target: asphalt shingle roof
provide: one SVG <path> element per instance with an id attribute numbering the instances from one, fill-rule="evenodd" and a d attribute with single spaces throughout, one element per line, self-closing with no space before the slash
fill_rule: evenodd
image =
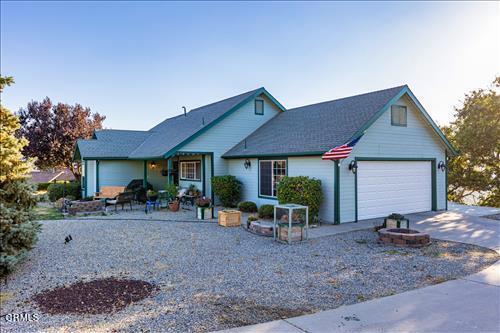
<path id="1" fill-rule="evenodd" d="M 182 114 L 165 120 L 148 131 L 108 130 L 95 131 L 95 135 L 96 139 L 84 140 L 78 140 L 77 145 L 82 158 L 87 158 L 91 157 L 100 158 L 132 158 L 136 159 L 147 158 L 155 158 L 160 157 L 202 129 L 218 119 L 240 103 L 264 90 L 260 88 L 210 104 L 190 110 L 186 115 Z"/>
<path id="2" fill-rule="evenodd" d="M 257 156 L 279 154 L 293 154 L 325 152 L 334 147 L 345 143 L 385 105 L 406 86 L 399 86 L 392 88 L 363 94 L 296 108 L 288 110 L 279 114 L 263 125 L 223 155 L 228 158 L 232 157 Z"/>
<path id="3" fill-rule="evenodd" d="M 235 106 L 258 92 L 262 87 L 242 94 L 207 105 L 191 110 L 186 115 L 181 115 L 167 119 L 154 127 L 148 131 L 152 134 L 139 146 L 130 154 L 130 158 L 160 157 L 193 135 L 204 127 L 216 120 L 230 110 Z"/>
<path id="4" fill-rule="evenodd" d="M 82 157 L 111 158 L 127 158 L 147 137 L 151 135 L 148 131 L 118 130 L 100 130 L 95 132 L 96 139 L 84 140 L 78 140 L 77 143 L 79 151 Z"/>

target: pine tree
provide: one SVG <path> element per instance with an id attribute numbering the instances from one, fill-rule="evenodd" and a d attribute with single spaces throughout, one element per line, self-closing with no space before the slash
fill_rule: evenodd
<path id="1" fill-rule="evenodd" d="M 21 152 L 27 141 L 23 138 L 19 139 L 15 135 L 20 125 L 17 117 L 7 109 L 0 105 L 0 246 L 0 276 L 7 274 L 25 257 L 36 241 L 40 226 L 37 222 L 33 220 L 32 210 L 36 203 L 33 193 L 33 187 L 26 180 L 30 167 L 30 162 L 23 157 Z M 4 87 L 13 83 L 12 77 L 0 77 L 0 93 Z"/>

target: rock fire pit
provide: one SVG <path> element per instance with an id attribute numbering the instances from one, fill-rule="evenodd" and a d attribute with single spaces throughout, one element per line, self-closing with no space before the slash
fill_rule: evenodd
<path id="1" fill-rule="evenodd" d="M 429 234 L 420 232 L 416 230 L 412 229 L 398 228 L 394 228 L 390 229 L 379 229 L 379 239 L 382 243 L 405 247 L 421 247 L 426 246 L 430 244 L 430 238 Z"/>
<path id="2" fill-rule="evenodd" d="M 249 230 L 253 233 L 264 236 L 271 237 L 273 236 L 273 222 L 267 221 L 263 221 L 257 220 L 259 221 L 253 221 L 250 223 Z"/>

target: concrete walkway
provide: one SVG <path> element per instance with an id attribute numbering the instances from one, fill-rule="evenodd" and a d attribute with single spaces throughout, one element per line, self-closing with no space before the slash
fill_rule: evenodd
<path id="1" fill-rule="evenodd" d="M 267 332 L 282 333 L 365 332 L 500 332 L 500 261 L 485 270 L 467 277 L 391 296 L 320 312 L 314 314 L 232 329 L 223 332 L 227 333 Z M 480 217 L 486 215 L 499 214 L 499 210 L 477 207 L 454 205 L 448 212 L 410 214 L 411 228 L 431 233 L 432 237 L 448 240 L 469 243 L 487 247 L 500 252 L 500 221 Z M 337 226 L 325 226 L 311 231 L 311 237 L 317 237 L 342 232 L 372 227 L 378 220 L 369 220 Z"/>

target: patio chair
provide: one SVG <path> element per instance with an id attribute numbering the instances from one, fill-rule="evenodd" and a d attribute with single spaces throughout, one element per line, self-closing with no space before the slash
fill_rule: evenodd
<path id="1" fill-rule="evenodd" d="M 134 200 L 134 193 L 132 192 L 124 192 L 119 194 L 118 194 L 115 199 L 106 199 L 106 206 L 113 205 L 115 206 L 115 211 L 117 211 L 117 206 L 120 205 L 122 206 L 122 211 L 124 208 L 125 203 L 130 205 L 130 209 L 132 210 L 132 200 Z"/>

